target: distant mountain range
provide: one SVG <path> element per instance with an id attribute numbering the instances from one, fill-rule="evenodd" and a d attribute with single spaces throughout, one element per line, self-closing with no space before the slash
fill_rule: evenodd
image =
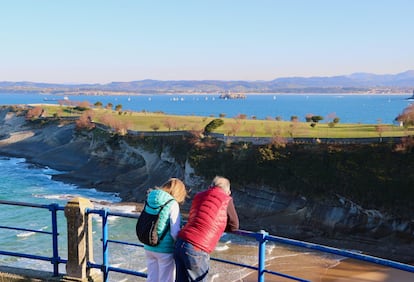
<path id="1" fill-rule="evenodd" d="M 32 92 L 55 93 L 80 94 L 130 93 L 209 93 L 228 92 L 253 93 L 370 93 L 412 93 L 414 86 L 414 69 L 396 74 L 388 74 L 382 75 L 367 73 L 355 73 L 350 75 L 346 75 L 326 77 L 287 77 L 279 78 L 269 81 L 240 81 L 204 80 L 177 80 L 173 81 L 151 80 L 145 80 L 125 82 L 113 82 L 106 84 L 61 84 L 26 82 L 0 82 L 0 91 L 15 92 Z"/>

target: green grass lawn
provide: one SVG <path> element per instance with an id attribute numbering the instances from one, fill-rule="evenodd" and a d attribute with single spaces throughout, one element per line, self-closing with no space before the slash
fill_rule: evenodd
<path id="1" fill-rule="evenodd" d="M 346 124 L 338 123 L 331 127 L 328 123 L 322 122 L 317 123 L 313 128 L 309 122 L 298 122 L 267 120 L 237 119 L 233 118 L 221 118 L 225 123 L 213 132 L 234 136 L 270 137 L 270 136 L 314 138 L 356 138 L 379 137 L 393 137 L 406 136 L 414 133 L 414 128 L 406 128 L 390 124 Z M 187 116 L 167 115 L 162 113 L 146 112 L 117 112 L 113 110 L 95 108 L 89 111 L 89 114 L 95 122 L 108 124 L 137 131 L 164 131 L 187 130 L 203 130 L 206 125 L 216 117 Z M 72 108 L 67 106 L 41 105 L 45 110 L 48 116 L 52 116 L 55 114 L 59 116 L 79 116 L 86 112 L 77 111 Z"/>

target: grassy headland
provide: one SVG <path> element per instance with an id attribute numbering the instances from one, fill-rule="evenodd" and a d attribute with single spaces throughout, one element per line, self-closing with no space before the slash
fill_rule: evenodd
<path id="1" fill-rule="evenodd" d="M 269 137 L 300 138 L 366 138 L 399 137 L 406 136 L 412 134 L 414 127 L 404 127 L 393 124 L 360 124 L 324 122 L 306 122 L 294 121 L 246 119 L 241 116 L 236 118 L 219 117 L 225 123 L 221 126 L 213 130 L 214 133 L 220 133 L 229 136 Z M 203 131 L 206 125 L 217 117 L 170 115 L 158 112 L 149 112 L 115 111 L 111 109 L 74 107 L 65 106 L 43 105 L 38 105 L 44 112 L 44 116 L 75 117 L 83 117 L 90 120 L 107 125 L 117 130 L 152 131 L 174 131 L 178 130 L 193 131 Z"/>

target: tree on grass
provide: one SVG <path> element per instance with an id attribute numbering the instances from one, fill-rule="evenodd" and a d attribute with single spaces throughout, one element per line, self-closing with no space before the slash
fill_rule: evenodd
<path id="1" fill-rule="evenodd" d="M 157 124 L 151 124 L 150 127 L 153 131 L 158 131 L 160 128 L 161 127 Z"/>
<path id="2" fill-rule="evenodd" d="M 379 141 L 382 142 L 382 139 L 383 133 L 386 129 L 386 126 L 383 124 L 379 123 L 379 124 L 375 126 L 375 129 L 378 134 L 380 139 Z"/>
<path id="3" fill-rule="evenodd" d="M 98 101 L 94 103 L 94 106 L 99 109 L 101 109 L 103 106 L 102 102 Z"/>
<path id="4" fill-rule="evenodd" d="M 207 133 L 211 133 L 211 132 L 224 124 L 224 121 L 221 119 L 214 119 L 206 125 L 204 129 L 204 133 L 209 134 Z"/>
<path id="5" fill-rule="evenodd" d="M 74 101 L 75 110 L 81 111 L 85 111 L 89 110 L 91 105 L 90 102 L 87 101 L 77 102 Z"/>
<path id="6" fill-rule="evenodd" d="M 176 128 L 177 128 L 177 121 L 173 118 L 169 117 L 167 118 L 163 121 L 164 125 L 164 126 L 168 128 L 168 131 L 171 131 L 171 129 Z"/>
<path id="7" fill-rule="evenodd" d="M 320 121 L 324 119 L 322 116 L 319 115 L 315 115 L 311 117 L 312 122 L 318 123 Z"/>
<path id="8" fill-rule="evenodd" d="M 247 128 L 247 132 L 249 132 L 251 137 L 253 137 L 256 132 L 256 127 L 255 126 L 251 126 Z"/>
<path id="9" fill-rule="evenodd" d="M 307 113 L 309 114 L 306 114 L 305 119 L 306 122 L 311 122 L 312 120 L 312 116 L 315 116 L 311 113 Z"/>
<path id="10" fill-rule="evenodd" d="M 296 133 L 299 126 L 299 123 L 297 118 L 293 118 L 295 119 L 291 119 L 291 124 L 289 126 L 288 133 L 291 138 L 293 138 Z"/>
<path id="11" fill-rule="evenodd" d="M 311 127 L 315 127 L 318 122 L 324 119 L 323 118 L 323 117 L 318 115 L 315 115 L 311 116 L 310 120 L 312 121 L 310 125 Z"/>
<path id="12" fill-rule="evenodd" d="M 107 103 L 106 107 L 104 107 L 108 110 L 111 110 L 113 106 L 113 104 L 111 103 Z"/>
<path id="13" fill-rule="evenodd" d="M 235 122 L 231 123 L 228 124 L 228 135 L 236 136 L 239 131 L 240 131 L 241 125 L 242 125 L 240 120 L 238 119 L 236 119 Z"/>
<path id="14" fill-rule="evenodd" d="M 119 104 L 115 106 L 115 111 L 120 112 L 122 111 L 122 106 L 123 105 Z"/>

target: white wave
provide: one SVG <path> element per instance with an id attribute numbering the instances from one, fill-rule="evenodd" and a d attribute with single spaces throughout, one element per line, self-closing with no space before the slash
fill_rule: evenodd
<path id="1" fill-rule="evenodd" d="M 228 240 L 224 242 L 218 242 L 220 243 L 216 246 L 215 251 L 224 251 L 229 249 L 229 244 L 233 243 L 232 242 L 231 240 Z"/>
<path id="2" fill-rule="evenodd" d="M 108 209 L 112 212 L 116 212 L 130 214 L 137 214 L 136 206 L 137 205 L 133 204 L 113 203 L 104 201 L 100 201 L 98 202 L 94 202 L 94 208 L 97 209 L 103 209 L 107 208 Z"/>
<path id="3" fill-rule="evenodd" d="M 21 237 L 22 238 L 32 236 L 36 234 L 36 232 L 32 231 L 29 231 L 25 232 L 19 233 L 15 236 L 17 237 Z M 39 227 L 38 231 L 43 231 L 49 228 L 47 227 L 49 226 L 44 226 L 40 228 Z"/>
<path id="4" fill-rule="evenodd" d="M 145 267 L 139 270 L 137 271 L 140 272 L 146 272 L 147 271 L 147 267 Z"/>
<path id="5" fill-rule="evenodd" d="M 216 281 L 216 279 L 217 279 L 219 278 L 219 274 L 215 273 L 217 274 L 212 275 L 212 276 L 210 280 L 211 282 Z M 218 281 L 219 281 L 218 279 L 217 282 Z"/>
<path id="6" fill-rule="evenodd" d="M 229 250 L 229 246 L 225 245 L 221 245 L 223 246 L 216 246 L 215 251 L 219 251 L 218 252 L 227 250 L 228 248 Z"/>
<path id="7" fill-rule="evenodd" d="M 101 224 L 102 222 L 102 217 L 100 215 L 94 214 L 93 213 L 92 219 L 96 221 L 97 223 Z M 115 216 L 108 216 L 108 219 L 106 219 L 110 222 L 113 222 L 119 220 L 119 217 Z"/>
<path id="8" fill-rule="evenodd" d="M 15 236 L 19 237 L 23 237 L 22 238 L 31 236 L 37 234 L 34 232 L 22 232 L 24 233 L 20 233 Z"/>
<path id="9" fill-rule="evenodd" d="M 50 195 L 40 194 L 34 194 L 33 197 L 38 198 L 48 199 L 53 200 L 70 200 L 77 196 L 76 195 L 66 194 L 54 194 Z"/>
<path id="10" fill-rule="evenodd" d="M 33 197 L 37 198 L 41 198 L 51 200 L 61 200 L 68 201 L 73 199 L 74 198 L 79 197 L 86 198 L 96 205 L 96 206 L 101 207 L 108 205 L 113 203 L 111 201 L 107 199 L 103 200 L 98 198 L 90 197 L 87 195 L 74 194 L 70 194 L 64 193 L 66 194 L 32 194 Z M 112 198 L 111 200 L 115 201 L 119 199 L 115 198 L 111 195 L 109 196 Z"/>
<path id="11" fill-rule="evenodd" d="M 271 254 L 273 250 L 275 247 L 275 245 L 273 244 L 267 244 L 266 247 L 266 252 L 267 254 Z"/>

